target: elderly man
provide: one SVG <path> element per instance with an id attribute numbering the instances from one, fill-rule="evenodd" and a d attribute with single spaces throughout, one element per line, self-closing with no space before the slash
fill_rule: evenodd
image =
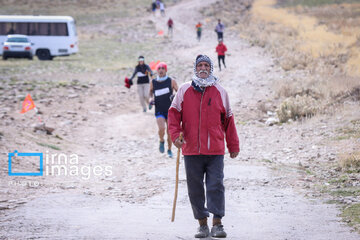
<path id="1" fill-rule="evenodd" d="M 210 58 L 205 55 L 198 55 L 194 65 L 194 75 L 191 82 L 187 82 L 180 87 L 173 101 L 168 114 L 168 120 L 170 136 L 176 147 L 182 148 L 185 162 L 185 167 L 187 180 L 188 192 L 194 216 L 199 222 L 200 226 L 195 236 L 197 238 L 205 238 L 209 236 L 209 228 L 207 224 L 207 220 L 209 213 L 213 213 L 213 219 L 211 233 L 211 237 L 226 237 L 226 233 L 224 230 L 221 220 L 225 213 L 225 200 L 223 180 L 224 158 L 225 150 L 224 137 L 226 137 L 227 146 L 231 158 L 237 157 L 239 150 L 239 141 L 232 112 L 230 106 L 228 95 L 224 88 L 219 85 L 217 78 L 213 76 L 213 64 Z M 205 175 L 206 195 L 204 189 L 204 177 Z M 184 139 L 179 138 L 181 132 L 183 133 Z M 205 208 L 205 196 L 207 201 L 207 205 Z"/>

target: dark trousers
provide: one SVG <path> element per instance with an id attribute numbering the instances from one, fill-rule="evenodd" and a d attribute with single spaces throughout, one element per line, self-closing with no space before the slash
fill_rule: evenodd
<path id="1" fill-rule="evenodd" d="M 197 31 L 197 40 L 200 41 L 201 37 L 201 31 Z"/>
<path id="2" fill-rule="evenodd" d="M 223 39 L 223 32 L 217 32 L 218 40 Z"/>
<path id="3" fill-rule="evenodd" d="M 171 35 L 172 37 L 173 34 L 173 27 L 171 26 L 172 27 L 168 26 L 168 35 L 172 34 Z"/>
<path id="4" fill-rule="evenodd" d="M 225 189 L 223 184 L 224 172 L 223 174 L 224 164 L 224 155 L 191 155 L 189 156 L 184 156 L 187 182 L 188 189 L 188 193 L 193 212 L 195 219 L 201 219 L 209 217 L 209 212 L 213 214 L 215 218 L 222 218 L 225 214 Z M 204 182 L 204 175 L 205 177 L 206 193 L 205 195 Z M 207 207 L 205 207 L 205 197 L 206 199 Z"/>
<path id="5" fill-rule="evenodd" d="M 220 71 L 221 69 L 221 59 L 225 68 L 226 68 L 225 61 L 225 56 L 220 56 L 219 54 L 218 59 L 218 63 Z"/>

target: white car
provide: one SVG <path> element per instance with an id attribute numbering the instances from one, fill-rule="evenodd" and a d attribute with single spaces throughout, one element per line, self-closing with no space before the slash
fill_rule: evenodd
<path id="1" fill-rule="evenodd" d="M 32 61 L 33 57 L 32 44 L 29 40 L 27 36 L 25 35 L 13 34 L 15 35 L 8 35 L 6 40 L 3 44 L 3 52 L 2 56 L 3 60 L 8 60 L 6 59 L 12 57 L 17 58 L 27 58 Z"/>

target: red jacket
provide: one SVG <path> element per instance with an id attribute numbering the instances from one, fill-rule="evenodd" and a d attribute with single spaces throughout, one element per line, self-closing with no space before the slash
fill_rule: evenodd
<path id="1" fill-rule="evenodd" d="M 168 27 L 172 27 L 173 25 L 173 20 L 171 19 L 169 19 L 167 23 Z"/>
<path id="2" fill-rule="evenodd" d="M 230 152 L 239 152 L 239 141 L 227 93 L 219 84 L 205 88 L 203 93 L 196 90 L 191 86 L 191 82 L 187 82 L 180 87 L 173 101 L 168 113 L 168 126 L 170 135 L 173 142 L 178 138 L 181 132 L 183 132 L 185 143 L 182 148 L 184 155 L 225 155 L 225 150 L 224 137 L 226 136 L 227 147 Z"/>
<path id="3" fill-rule="evenodd" d="M 222 43 L 220 44 L 218 44 L 216 48 L 216 52 L 218 53 L 218 56 L 225 56 L 225 53 L 227 50 L 226 46 Z"/>

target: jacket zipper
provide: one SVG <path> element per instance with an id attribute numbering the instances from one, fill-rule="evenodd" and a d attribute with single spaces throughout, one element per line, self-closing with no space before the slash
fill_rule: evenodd
<path id="1" fill-rule="evenodd" d="M 208 152 L 210 149 L 210 135 L 208 131 Z"/>
<path id="2" fill-rule="evenodd" d="M 199 150 L 198 150 L 200 154 L 201 144 L 201 138 L 200 140 L 201 133 L 200 135 L 201 131 L 201 116 L 202 102 L 203 96 L 206 90 L 206 89 L 205 87 L 203 92 L 202 92 L 200 104 L 200 113 L 199 128 L 199 134 L 198 138 L 199 144 Z"/>
<path id="3" fill-rule="evenodd" d="M 208 130 L 208 144 L 207 142 L 208 152 L 210 149 L 210 134 Z M 209 98 L 208 106 L 210 107 L 211 105 L 211 98 Z M 208 109 L 209 111 L 209 108 Z"/>

